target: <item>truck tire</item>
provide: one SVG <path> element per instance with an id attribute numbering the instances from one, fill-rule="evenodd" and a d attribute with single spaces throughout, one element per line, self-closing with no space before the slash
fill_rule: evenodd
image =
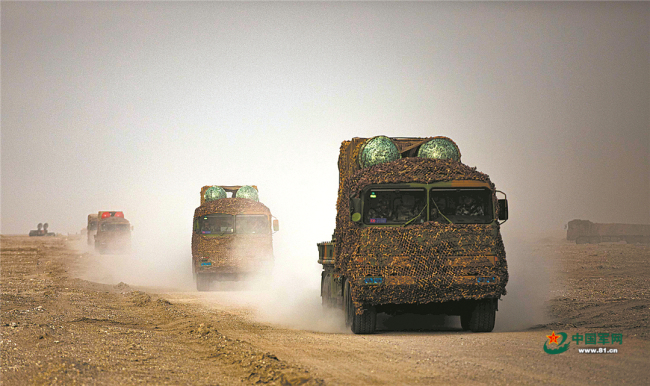
<path id="1" fill-rule="evenodd" d="M 330 276 L 323 273 L 321 283 L 321 292 L 322 308 L 333 308 L 335 300 L 331 296 L 331 280 Z"/>
<path id="2" fill-rule="evenodd" d="M 202 292 L 209 291 L 210 289 L 211 279 L 209 275 L 203 274 L 197 274 L 196 276 L 196 280 L 197 290 Z"/>
<path id="3" fill-rule="evenodd" d="M 576 238 L 576 244 L 585 244 L 589 242 L 589 237 L 587 236 L 580 236 Z"/>
<path id="4" fill-rule="evenodd" d="M 470 330 L 470 324 L 472 312 L 466 312 L 462 314 L 461 313 L 460 318 L 461 326 L 463 331 L 467 331 Z"/>
<path id="5" fill-rule="evenodd" d="M 354 305 L 351 296 L 351 290 L 349 282 L 346 279 L 344 289 L 344 311 L 346 323 L 346 326 L 351 327 L 352 332 L 356 334 L 370 334 L 375 332 L 376 324 L 376 309 L 373 307 L 367 307 L 361 315 L 356 314 Z"/>
<path id="6" fill-rule="evenodd" d="M 469 329 L 473 332 L 491 332 L 495 326 L 496 308 L 493 299 L 485 299 L 483 300 L 477 301 L 471 313 L 469 324 Z"/>

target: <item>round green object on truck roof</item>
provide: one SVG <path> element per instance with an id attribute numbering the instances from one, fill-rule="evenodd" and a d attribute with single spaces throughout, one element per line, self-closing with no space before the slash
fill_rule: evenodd
<path id="1" fill-rule="evenodd" d="M 222 188 L 218 186 L 212 186 L 205 190 L 204 197 L 205 201 L 211 201 L 219 199 L 226 198 L 227 196 L 226 191 Z"/>
<path id="2" fill-rule="evenodd" d="M 364 168 L 388 162 L 394 161 L 401 158 L 401 155 L 396 145 L 386 136 L 377 136 L 367 140 L 362 146 L 359 156 L 359 166 Z"/>
<path id="3" fill-rule="evenodd" d="M 451 140 L 445 137 L 438 137 L 432 139 L 421 146 L 418 152 L 417 157 L 437 159 L 451 159 L 460 162 L 461 156 L 458 146 Z"/>
<path id="4" fill-rule="evenodd" d="M 258 193 L 256 189 L 251 186 L 245 185 L 238 189 L 235 196 L 237 198 L 243 198 L 250 199 L 255 201 L 259 201 Z"/>

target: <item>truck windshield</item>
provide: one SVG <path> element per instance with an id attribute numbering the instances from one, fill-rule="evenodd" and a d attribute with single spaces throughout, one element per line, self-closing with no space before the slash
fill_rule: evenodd
<path id="1" fill-rule="evenodd" d="M 367 190 L 364 194 L 364 223 L 369 225 L 382 224 L 391 224 L 422 223 L 426 221 L 426 211 L 424 210 L 426 203 L 426 190 L 421 188 L 389 189 L 391 188 L 378 188 Z"/>
<path id="2" fill-rule="evenodd" d="M 112 232 L 128 232 L 130 229 L 130 225 L 125 223 L 102 223 L 101 226 L 101 231 Z"/>
<path id="3" fill-rule="evenodd" d="M 489 189 L 431 189 L 430 194 L 430 203 L 429 208 L 431 221 L 446 223 L 489 223 L 493 221 L 492 200 L 492 195 Z"/>
<path id="4" fill-rule="evenodd" d="M 210 214 L 199 218 L 198 227 L 198 233 L 205 234 L 215 234 L 234 233 L 234 215 L 223 214 L 217 213 L 219 214 Z"/>
<path id="5" fill-rule="evenodd" d="M 88 230 L 96 230 L 97 228 L 97 221 L 92 221 L 90 222 L 89 222 L 88 226 Z"/>
<path id="6" fill-rule="evenodd" d="M 267 216 L 263 215 L 242 215 L 236 215 L 236 233 L 241 234 L 260 234 L 269 233 L 270 229 L 269 220 Z"/>

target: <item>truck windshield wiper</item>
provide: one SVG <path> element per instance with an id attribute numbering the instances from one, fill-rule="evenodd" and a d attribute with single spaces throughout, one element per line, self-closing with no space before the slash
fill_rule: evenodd
<path id="1" fill-rule="evenodd" d="M 419 214 L 402 225 L 403 227 L 406 226 L 415 220 L 420 217 L 426 208 L 427 207 L 425 204 Z"/>
<path id="2" fill-rule="evenodd" d="M 438 211 L 439 214 L 451 224 L 453 224 L 453 222 L 444 215 L 440 210 L 435 201 L 435 200 L 432 199 L 431 201 L 432 201 Z"/>

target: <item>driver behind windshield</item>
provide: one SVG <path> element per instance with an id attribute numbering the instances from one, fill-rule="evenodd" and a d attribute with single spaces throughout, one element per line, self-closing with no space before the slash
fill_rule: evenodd
<path id="1" fill-rule="evenodd" d="M 406 222 L 413 219 L 420 214 L 422 208 L 422 204 L 419 199 L 416 201 L 415 197 L 406 194 L 399 198 L 395 201 L 396 205 L 396 215 L 397 221 L 402 222 Z M 424 222 L 424 218 L 421 218 L 419 222 Z"/>
<path id="2" fill-rule="evenodd" d="M 375 205 L 368 210 L 368 218 L 373 219 L 388 219 L 389 221 L 393 219 L 393 213 L 390 209 L 389 204 L 387 198 L 382 197 L 378 199 Z"/>
<path id="3" fill-rule="evenodd" d="M 456 215 L 479 216 L 484 215 L 483 205 L 479 201 L 478 199 L 473 197 L 469 195 L 464 196 L 466 197 L 461 198 L 461 204 L 457 207 L 456 211 Z"/>

